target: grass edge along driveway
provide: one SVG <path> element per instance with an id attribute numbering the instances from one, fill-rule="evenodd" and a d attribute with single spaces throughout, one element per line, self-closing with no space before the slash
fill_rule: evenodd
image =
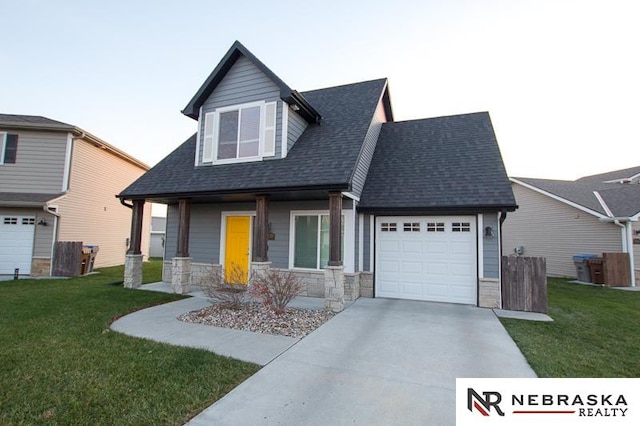
<path id="1" fill-rule="evenodd" d="M 568 279 L 548 278 L 548 313 L 555 321 L 547 323 L 509 319 L 500 319 L 505 327 L 539 377 L 640 377 L 640 292 L 616 290 L 608 288 L 570 284 Z"/>
<path id="2" fill-rule="evenodd" d="M 49 279 L 6 281 L 0 283 L 0 424 L 38 424 L 42 423 L 69 424 L 182 424 L 227 393 L 259 369 L 257 365 L 220 356 L 204 350 L 178 347 L 130 337 L 109 330 L 109 326 L 114 319 L 145 307 L 180 299 L 177 295 L 126 289 L 122 288 L 123 267 L 103 268 L 99 274 L 65 280 Z M 145 282 L 160 281 L 162 262 L 153 261 L 144 264 Z"/>

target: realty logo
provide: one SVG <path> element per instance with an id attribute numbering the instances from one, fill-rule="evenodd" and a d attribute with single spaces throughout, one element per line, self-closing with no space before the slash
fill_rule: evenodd
<path id="1" fill-rule="evenodd" d="M 483 397 L 478 394 L 473 388 L 467 388 L 467 409 L 472 412 L 475 410 L 484 416 L 490 416 L 492 406 L 500 417 L 505 415 L 499 405 L 502 399 L 502 395 L 498 392 L 482 392 Z"/>

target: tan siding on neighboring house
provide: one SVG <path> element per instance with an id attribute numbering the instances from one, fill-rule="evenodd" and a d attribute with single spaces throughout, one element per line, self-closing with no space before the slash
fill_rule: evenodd
<path id="1" fill-rule="evenodd" d="M 576 276 L 575 267 L 572 260 L 573 255 L 579 253 L 590 253 L 599 255 L 603 252 L 622 252 L 622 239 L 621 228 L 611 223 L 602 223 L 596 217 L 556 200 L 514 183 L 512 186 L 519 209 L 515 212 L 509 213 L 502 229 L 503 243 L 503 254 L 510 255 L 516 246 L 524 246 L 524 256 L 541 256 L 547 258 L 547 273 L 552 276 Z"/>
<path id="2" fill-rule="evenodd" d="M 96 259 L 95 267 L 102 267 L 123 264 L 130 232 L 131 218 L 131 209 L 123 206 L 115 196 L 146 171 L 84 140 L 75 140 L 72 155 L 72 164 L 68 194 L 52 204 L 58 205 L 60 217 L 58 237 L 58 241 L 81 241 L 86 245 L 99 245 L 100 249 Z M 151 215 L 151 207 L 149 202 L 145 207 L 142 237 L 142 253 L 148 258 Z"/>
<path id="3" fill-rule="evenodd" d="M 62 132 L 29 131 L 15 130 L 5 130 L 0 127 L 0 133 L 18 134 L 17 158 L 15 164 L 0 164 L 0 192 L 14 192 L 51 193 L 56 194 L 62 192 L 62 184 L 64 172 L 67 138 L 68 133 Z"/>

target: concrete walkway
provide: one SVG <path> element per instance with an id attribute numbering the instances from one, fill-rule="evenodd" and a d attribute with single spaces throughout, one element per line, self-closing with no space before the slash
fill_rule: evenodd
<path id="1" fill-rule="evenodd" d="M 199 310 L 211 304 L 204 298 L 193 297 L 149 308 L 135 312 L 119 319 L 111 325 L 111 329 L 128 335 L 176 345 L 204 349 L 226 356 L 261 365 L 265 365 L 285 351 L 299 340 L 291 337 L 270 335 L 184 322 L 176 319 L 179 315 L 190 311 Z"/>
<path id="2" fill-rule="evenodd" d="M 462 377 L 535 377 L 535 374 L 491 310 L 459 305 L 384 299 L 361 299 L 279 356 L 220 400 L 190 421 L 188 425 L 293 425 L 414 424 L 455 425 L 455 378 Z"/>
<path id="3" fill-rule="evenodd" d="M 415 424 L 446 425 L 455 424 L 455 379 L 467 377 L 535 377 L 535 374 L 492 310 L 462 305 L 386 299 L 360 299 L 302 340 L 182 322 L 176 319 L 177 315 L 207 306 L 207 300 L 196 290 L 191 298 L 153 307 L 127 315 L 112 324 L 112 329 L 126 334 L 178 345 L 207 349 L 219 354 L 264 365 L 261 370 L 190 421 L 189 425 L 291 425 Z M 322 299 L 297 298 L 295 304 L 301 307 L 322 307 Z M 143 286 L 146 290 L 171 291 L 170 286 L 159 283 Z"/>

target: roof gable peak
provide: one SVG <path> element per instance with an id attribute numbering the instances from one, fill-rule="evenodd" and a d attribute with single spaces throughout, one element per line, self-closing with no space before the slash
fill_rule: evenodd
<path id="1" fill-rule="evenodd" d="M 319 122 L 321 118 L 320 114 L 312 107 L 300 93 L 292 89 L 244 46 L 239 41 L 235 41 L 230 48 L 187 105 L 181 112 L 187 116 L 197 120 L 199 116 L 199 109 L 215 89 L 238 59 L 242 56 L 247 59 L 279 87 L 281 99 L 290 105 L 303 117 L 310 123 Z"/>

